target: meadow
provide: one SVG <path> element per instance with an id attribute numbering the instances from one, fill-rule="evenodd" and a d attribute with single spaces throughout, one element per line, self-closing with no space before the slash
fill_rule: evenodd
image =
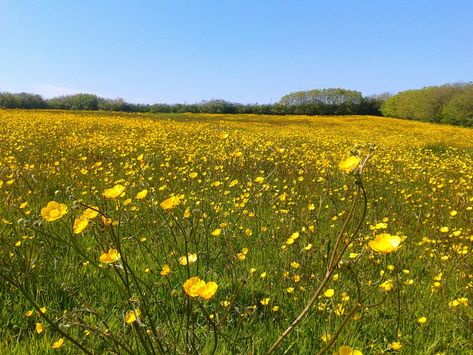
<path id="1" fill-rule="evenodd" d="M 0 352 L 15 354 L 128 354 L 190 353 L 259 354 L 271 351 L 280 354 L 473 354 L 473 259 L 473 129 L 369 116 L 336 116 L 332 117 L 184 114 L 128 114 L 87 112 L 0 110 Z"/>

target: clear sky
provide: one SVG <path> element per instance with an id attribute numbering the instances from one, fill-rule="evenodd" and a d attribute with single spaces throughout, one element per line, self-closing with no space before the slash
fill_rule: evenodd
<path id="1" fill-rule="evenodd" d="M 394 93 L 402 90 L 452 82 L 473 80 L 473 0 L 198 0 L 0 0 L 0 91 L 39 93 L 46 97 L 81 92 L 93 93 L 110 98 L 121 97 L 133 102 L 189 103 L 218 98 L 245 103 L 266 103 L 278 101 L 281 96 L 289 92 L 318 88 L 339 87 L 358 90 L 367 95 L 389 91 Z"/>

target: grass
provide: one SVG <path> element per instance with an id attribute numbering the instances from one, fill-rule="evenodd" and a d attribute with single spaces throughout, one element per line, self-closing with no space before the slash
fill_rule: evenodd
<path id="1" fill-rule="evenodd" d="M 0 203 L 0 345 L 10 353 L 79 353 L 78 345 L 94 353 L 265 353 L 310 301 L 319 285 L 327 281 L 309 312 L 276 349 L 276 353 L 316 353 L 325 347 L 330 336 L 335 340 L 328 354 L 346 345 L 368 354 L 395 352 L 410 354 L 468 354 L 473 347 L 471 302 L 473 267 L 470 261 L 473 237 L 473 129 L 366 116 L 336 117 L 304 117 L 201 115 L 187 114 L 155 115 L 78 112 L 4 110 L 0 112 Z M 182 286 L 191 276 L 218 283 L 218 290 L 208 299 L 188 297 Z M 367 243 L 383 232 L 403 238 L 400 249 L 385 255 L 372 251 Z M 361 158 L 371 155 L 362 172 L 342 173 L 338 163 L 354 153 Z M 48 222 L 40 211 L 52 200 L 67 206 L 67 214 Z M 74 222 L 90 207 L 100 212 L 80 233 L 73 233 Z M 330 277 L 324 280 L 333 250 L 342 251 Z M 104 197 L 104 191 L 116 185 L 124 186 L 124 194 L 116 198 Z M 362 182 L 367 194 L 366 218 L 362 219 L 363 201 L 357 187 Z M 118 250 L 120 258 L 108 263 L 99 260 L 112 249 Z M 183 266 L 178 260 L 189 253 L 197 254 L 196 262 Z M 161 203 L 174 195 L 179 203 L 166 210 Z M 141 313 L 136 321 L 127 323 L 127 314 L 137 308 Z M 394 288 L 387 293 L 379 285 L 391 279 Z M 58 349 L 52 349 L 52 343 L 62 338 L 66 342 Z M 335 290 L 332 298 L 322 295 L 328 289 Z M 44 332 L 36 332 L 36 322 L 44 325 Z M 351 308 L 357 311 L 344 323 Z M 170 273 L 163 272 L 163 265 L 169 265 Z M 146 189 L 144 199 L 136 196 Z M 352 214 L 350 205 L 358 198 Z M 425 315 L 426 324 L 417 322 Z"/>

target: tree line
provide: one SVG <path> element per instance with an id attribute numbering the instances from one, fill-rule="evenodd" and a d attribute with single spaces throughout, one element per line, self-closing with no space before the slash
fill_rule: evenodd
<path id="1" fill-rule="evenodd" d="M 439 123 L 446 123 L 467 126 L 473 126 L 473 82 L 468 83 L 457 83 L 426 87 L 421 89 L 402 91 L 395 95 L 387 93 L 370 96 L 364 96 L 358 91 L 338 88 L 320 89 L 294 92 L 283 96 L 278 102 L 271 104 L 245 104 L 229 102 L 225 100 L 212 100 L 191 104 L 143 104 L 127 102 L 121 98 L 113 99 L 104 98 L 93 94 L 76 94 L 45 99 L 40 95 L 25 93 L 0 93 L 0 108 L 43 109 L 118 111 L 125 112 L 176 113 L 190 112 L 195 113 L 296 115 L 377 115 Z"/>
<path id="2" fill-rule="evenodd" d="M 445 123 L 466 126 L 473 126 L 473 82 L 468 83 L 457 83 L 426 87 L 421 89 L 403 91 L 386 99 L 386 101 L 382 104 L 381 111 L 384 116 L 439 123 Z"/>
<path id="3" fill-rule="evenodd" d="M 120 98 L 116 99 L 103 98 L 93 94 L 77 94 L 44 99 L 40 95 L 25 93 L 10 93 L 6 92 L 0 93 L 0 108 L 43 109 L 86 110 L 93 110 L 133 112 L 170 113 L 182 113 L 186 112 L 199 113 L 238 114 L 263 114 L 288 115 L 381 115 L 380 108 L 386 97 L 381 95 L 365 97 L 357 91 L 334 88 L 330 89 L 313 90 L 291 93 L 282 97 L 279 102 L 271 104 L 247 104 L 235 103 L 220 99 L 191 104 L 144 104 L 130 103 Z"/>

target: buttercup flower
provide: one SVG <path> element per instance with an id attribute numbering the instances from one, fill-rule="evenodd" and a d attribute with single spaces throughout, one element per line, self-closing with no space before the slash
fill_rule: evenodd
<path id="1" fill-rule="evenodd" d="M 117 184 L 112 187 L 113 188 L 105 189 L 103 193 L 103 194 L 106 198 L 111 199 L 115 199 L 123 195 L 126 187 L 120 184 Z"/>
<path id="2" fill-rule="evenodd" d="M 64 204 L 59 203 L 55 201 L 50 201 L 47 205 L 47 206 L 41 209 L 41 214 L 44 219 L 48 222 L 50 222 L 56 220 L 60 218 L 66 214 L 68 210 L 66 205 Z"/>
<path id="3" fill-rule="evenodd" d="M 378 235 L 377 235 L 375 239 L 368 242 L 369 247 L 376 252 L 385 254 L 390 253 L 398 249 L 400 245 L 401 241 L 401 237 L 395 235 L 391 235 L 387 233 L 383 233 Z"/>
<path id="4" fill-rule="evenodd" d="M 361 161 L 361 159 L 355 156 L 351 156 L 341 161 L 338 166 L 340 170 L 346 173 L 350 173 L 351 172 L 357 168 Z"/>
<path id="5" fill-rule="evenodd" d="M 160 207 L 166 210 L 167 210 L 171 209 L 177 206 L 180 202 L 180 198 L 177 196 L 172 196 L 167 199 L 161 202 Z"/>
<path id="6" fill-rule="evenodd" d="M 109 264 L 113 263 L 119 260 L 120 259 L 120 255 L 116 249 L 109 249 L 108 253 L 103 253 L 100 257 L 99 259 L 101 263 Z"/>

